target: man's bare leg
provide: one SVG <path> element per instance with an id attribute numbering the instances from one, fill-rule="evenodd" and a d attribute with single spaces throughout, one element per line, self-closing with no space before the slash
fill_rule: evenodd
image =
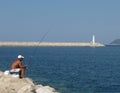
<path id="1" fill-rule="evenodd" d="M 20 71 L 20 78 L 24 78 L 24 68 L 21 68 Z"/>

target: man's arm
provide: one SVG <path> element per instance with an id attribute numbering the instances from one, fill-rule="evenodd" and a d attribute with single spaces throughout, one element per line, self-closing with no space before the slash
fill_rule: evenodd
<path id="1" fill-rule="evenodd" d="M 22 68 L 26 69 L 28 66 L 27 65 L 23 66 L 22 65 L 20 61 L 19 63 L 19 67 Z"/>

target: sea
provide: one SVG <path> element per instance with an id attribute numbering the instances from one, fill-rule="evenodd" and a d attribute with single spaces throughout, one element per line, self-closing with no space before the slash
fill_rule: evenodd
<path id="1" fill-rule="evenodd" d="M 22 63 L 24 65 L 28 64 L 28 68 L 25 72 L 25 77 L 29 77 L 29 78 L 33 79 L 35 84 L 41 84 L 45 86 L 50 86 L 60 93 L 120 93 L 120 46 L 106 46 L 104 47 L 0 47 L 0 70 L 2 71 L 9 70 L 10 68 L 11 63 L 16 59 L 19 54 L 23 55 L 25 57 Z"/>

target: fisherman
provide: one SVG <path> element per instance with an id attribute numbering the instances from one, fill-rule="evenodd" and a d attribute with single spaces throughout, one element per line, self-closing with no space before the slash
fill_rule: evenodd
<path id="1" fill-rule="evenodd" d="M 19 70 L 19 76 L 20 78 L 24 78 L 24 72 L 26 68 L 27 70 L 28 66 L 27 65 L 23 66 L 22 65 L 22 61 L 24 58 L 24 56 L 20 55 L 19 54 L 17 60 L 14 61 L 11 66 L 11 70 L 13 70 L 13 71 L 17 69 Z"/>

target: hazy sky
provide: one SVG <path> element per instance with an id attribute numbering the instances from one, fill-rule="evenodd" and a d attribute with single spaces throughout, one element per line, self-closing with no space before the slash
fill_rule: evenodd
<path id="1" fill-rule="evenodd" d="M 120 0 L 0 0 L 0 41 L 40 41 L 43 35 L 48 31 L 50 32 L 47 35 L 44 39 L 44 41 L 49 41 L 74 42 L 72 41 L 79 42 L 90 42 L 93 34 L 96 36 L 96 41 L 106 44 L 107 44 L 115 39 L 116 39 L 120 38 Z"/>

